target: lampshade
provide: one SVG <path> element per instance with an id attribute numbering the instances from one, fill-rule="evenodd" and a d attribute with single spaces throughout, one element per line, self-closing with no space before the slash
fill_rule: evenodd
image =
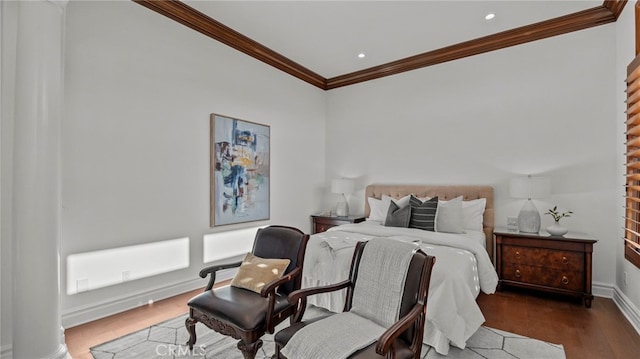
<path id="1" fill-rule="evenodd" d="M 550 179 L 547 177 L 534 177 L 530 176 L 515 178 L 510 181 L 510 196 L 514 198 L 524 198 L 528 199 L 543 198 L 550 197 L 551 189 Z"/>
<path id="2" fill-rule="evenodd" d="M 351 194 L 354 190 L 354 181 L 350 179 L 334 179 L 332 182 L 331 189 L 332 193 Z"/>

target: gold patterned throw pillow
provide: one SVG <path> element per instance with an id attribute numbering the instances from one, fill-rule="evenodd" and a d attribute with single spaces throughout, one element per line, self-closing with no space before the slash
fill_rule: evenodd
<path id="1" fill-rule="evenodd" d="M 274 280 L 281 278 L 290 262 L 290 259 L 267 259 L 258 257 L 248 252 L 237 273 L 231 282 L 231 286 L 247 289 L 259 293 L 265 285 Z"/>

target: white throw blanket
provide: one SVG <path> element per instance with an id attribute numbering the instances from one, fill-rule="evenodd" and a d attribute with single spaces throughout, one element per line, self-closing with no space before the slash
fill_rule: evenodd
<path id="1" fill-rule="evenodd" d="M 333 227 L 328 232 L 312 235 L 307 247 L 303 275 L 303 288 L 331 284 L 347 279 L 353 248 L 358 241 L 366 241 L 374 237 L 387 237 L 407 241 L 420 241 L 422 249 L 427 253 L 436 257 L 438 262 L 433 269 L 429 293 L 427 315 L 423 342 L 435 348 L 438 353 L 447 355 L 450 344 L 463 349 L 468 339 L 481 325 L 485 320 L 475 299 L 481 290 L 488 294 L 494 293 L 498 278 L 492 263 L 484 247 L 484 234 L 480 232 L 459 235 L 455 234 L 432 232 L 414 229 L 385 227 L 378 224 L 364 222 L 358 224 Z M 308 303 L 319 307 L 323 307 L 335 312 L 341 312 L 344 307 L 344 291 L 315 295 L 308 298 Z M 351 251 L 343 247 L 336 251 L 331 250 L 329 245 L 323 242 L 326 237 L 331 237 L 344 243 L 351 242 Z"/>
<path id="2" fill-rule="evenodd" d="M 351 312 L 343 312 L 318 321 L 299 330 L 280 352 L 288 358 L 295 359 L 303 358 L 308 359 L 341 359 L 346 358 L 352 353 L 373 343 L 386 330 L 372 321 Z M 319 334 L 323 338 L 318 338 Z"/>
<path id="3" fill-rule="evenodd" d="M 412 243 L 382 238 L 372 238 L 365 247 L 359 264 L 358 275 L 355 286 L 351 311 L 334 315 L 303 327 L 292 337 L 281 352 L 289 358 L 321 359 L 334 358 L 338 359 L 347 357 L 354 352 L 371 344 L 389 327 L 398 320 L 400 311 L 407 271 L 412 258 L 418 246 Z"/>
<path id="4" fill-rule="evenodd" d="M 412 243 L 403 242 L 391 239 L 375 238 L 369 241 L 365 247 L 359 266 L 357 279 L 355 285 L 351 311 L 359 315 L 372 320 L 384 327 L 389 327 L 398 320 L 408 268 L 414 253 L 418 250 L 418 246 Z"/>
<path id="5" fill-rule="evenodd" d="M 358 237 L 346 235 L 337 235 L 337 233 L 328 231 L 318 234 L 321 239 L 320 245 L 327 248 L 334 256 L 339 250 L 348 249 L 353 250 L 356 241 L 360 241 L 364 240 L 359 236 Z M 369 236 L 366 240 L 369 240 L 373 236 Z"/>

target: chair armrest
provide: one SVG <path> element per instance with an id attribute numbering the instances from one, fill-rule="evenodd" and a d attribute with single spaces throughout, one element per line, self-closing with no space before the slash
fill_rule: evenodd
<path id="1" fill-rule="evenodd" d="M 266 319 L 266 327 L 268 333 L 273 333 L 274 329 L 274 324 L 272 318 L 274 313 L 275 301 L 276 293 L 275 292 L 277 287 L 293 279 L 302 273 L 302 267 L 297 267 L 290 272 L 286 275 L 282 277 L 272 281 L 266 284 L 259 293 L 261 297 L 269 299 L 267 308 Z"/>
<path id="2" fill-rule="evenodd" d="M 279 286 L 293 279 L 297 276 L 301 274 L 302 270 L 302 267 L 297 267 L 286 275 L 278 279 L 272 281 L 266 284 L 262 289 L 260 294 L 262 297 L 266 297 Z"/>
<path id="3" fill-rule="evenodd" d="M 295 302 L 301 299 L 312 295 L 334 291 L 346 288 L 351 284 L 351 281 L 347 280 L 333 284 L 322 286 L 312 287 L 296 290 L 290 293 L 288 297 L 290 302 Z"/>
<path id="4" fill-rule="evenodd" d="M 417 303 L 408 314 L 401 318 L 385 331 L 379 338 L 376 345 L 376 353 L 380 355 L 386 356 L 397 337 L 412 325 L 413 325 L 418 318 L 423 314 L 423 306 L 421 303 Z M 424 325 L 424 319 L 422 322 L 418 325 Z M 422 343 L 418 344 L 422 346 Z"/>
<path id="5" fill-rule="evenodd" d="M 209 273 L 211 276 L 208 283 L 204 291 L 211 290 L 215 282 L 216 272 L 220 270 L 238 267 L 242 264 L 242 260 L 237 262 L 229 263 L 210 266 L 203 269 L 198 273 L 201 278 L 205 278 Z"/>
<path id="6" fill-rule="evenodd" d="M 350 286 L 352 282 L 350 280 L 347 280 L 330 285 L 322 286 L 305 288 L 305 289 L 296 290 L 290 293 L 288 297 L 289 302 L 295 304 L 295 313 L 291 320 L 290 324 L 292 324 L 300 322 L 303 316 L 306 309 L 307 299 L 308 296 L 323 293 L 330 292 L 346 288 Z"/>

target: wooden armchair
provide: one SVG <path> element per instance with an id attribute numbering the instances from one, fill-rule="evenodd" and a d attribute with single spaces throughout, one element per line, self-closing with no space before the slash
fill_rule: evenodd
<path id="1" fill-rule="evenodd" d="M 260 258 L 281 259 L 289 259 L 290 263 L 286 268 L 282 277 L 265 284 L 259 293 L 243 288 L 229 286 L 213 289 L 216 271 L 240 266 L 242 262 L 238 262 L 213 266 L 201 270 L 200 277 L 211 276 L 204 292 L 191 299 L 188 303 L 190 314 L 185 323 L 190 336 L 187 344 L 192 350 L 196 340 L 195 324 L 199 322 L 217 332 L 240 340 L 237 345 L 245 358 L 250 359 L 255 357 L 257 351 L 262 345 L 261 337 L 266 333 L 273 333 L 275 326 L 294 313 L 295 307 L 286 296 L 301 286 L 303 262 L 309 235 L 291 227 L 279 226 L 270 226 L 258 230 L 253 246 L 252 254 Z"/>
<path id="2" fill-rule="evenodd" d="M 399 359 L 410 358 L 420 358 L 427 307 L 427 299 L 432 269 L 436 258 L 428 255 L 416 248 L 407 270 L 406 278 L 400 301 L 399 319 L 389 327 L 384 332 L 375 342 L 351 354 L 348 358 L 395 358 Z M 323 320 L 329 320 L 328 316 L 301 321 L 306 307 L 306 298 L 311 295 L 347 288 L 344 312 L 351 311 L 354 297 L 357 292 L 358 273 L 366 242 L 359 242 L 356 247 L 352 261 L 349 279 L 332 285 L 303 289 L 295 291 L 289 295 L 290 301 L 296 303 L 297 307 L 296 313 L 291 326 L 280 331 L 275 336 L 276 352 L 273 358 L 286 359 L 282 352 L 283 348 L 288 344 L 293 336 L 304 327 Z M 328 342 L 323 344 L 330 346 L 334 343 Z"/>

